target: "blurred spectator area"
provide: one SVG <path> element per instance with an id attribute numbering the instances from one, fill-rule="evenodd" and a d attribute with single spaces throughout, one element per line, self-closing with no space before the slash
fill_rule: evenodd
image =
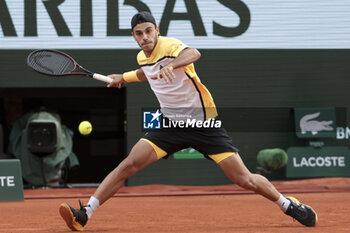
<path id="1" fill-rule="evenodd" d="M 15 121 L 25 114 L 38 111 L 44 109 L 47 111 L 57 113 L 61 118 L 62 123 L 74 131 L 73 142 L 73 150 L 79 159 L 80 165 L 79 169 L 69 175 L 68 182 L 76 183 L 93 182 L 101 182 L 104 177 L 126 156 L 126 127 L 125 123 L 126 115 L 125 98 L 126 92 L 125 88 L 119 89 L 95 88 L 0 88 L 0 156 L 2 159 L 11 155 L 6 155 L 9 142 L 8 136 Z M 78 131 L 78 125 L 82 120 L 87 120 L 91 122 L 93 126 L 93 130 L 91 134 L 87 136 L 80 135 Z"/>

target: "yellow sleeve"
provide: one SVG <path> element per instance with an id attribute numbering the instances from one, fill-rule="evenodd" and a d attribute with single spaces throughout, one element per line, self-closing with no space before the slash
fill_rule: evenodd
<path id="1" fill-rule="evenodd" d="M 177 57 L 181 51 L 189 46 L 185 44 L 179 40 L 172 38 L 170 39 L 169 37 L 168 43 L 169 43 L 167 47 L 168 49 L 168 54 L 171 56 Z"/>
<path id="2" fill-rule="evenodd" d="M 142 81 L 138 79 L 137 74 L 137 70 L 133 70 L 135 71 L 131 71 L 123 73 L 123 78 L 126 83 L 134 82 L 138 82 Z"/>

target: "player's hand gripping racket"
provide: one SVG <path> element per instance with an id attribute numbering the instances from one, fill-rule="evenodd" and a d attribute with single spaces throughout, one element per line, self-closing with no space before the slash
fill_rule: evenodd
<path id="1" fill-rule="evenodd" d="M 44 50 L 36 50 L 30 53 L 27 59 L 27 63 L 31 68 L 40 73 L 45 75 L 54 76 L 71 76 L 69 75 L 86 76 L 91 77 L 97 80 L 102 81 L 110 84 L 113 80 L 109 77 L 100 74 L 94 73 L 84 68 L 77 63 L 73 58 L 66 54 L 62 52 L 57 50 L 52 50 L 46 49 Z"/>

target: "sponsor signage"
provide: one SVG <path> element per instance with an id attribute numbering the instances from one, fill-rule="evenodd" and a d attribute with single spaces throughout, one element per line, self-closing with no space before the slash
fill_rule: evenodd
<path id="1" fill-rule="evenodd" d="M 345 139 L 349 139 L 350 137 L 350 128 L 348 127 L 337 127 L 337 133 L 336 138 L 340 140 Z"/>
<path id="2" fill-rule="evenodd" d="M 318 148 L 314 147 L 291 147 L 287 149 L 288 159 L 287 167 L 286 172 L 288 178 L 318 177 L 340 177 L 344 176 L 346 177 L 350 176 L 350 152 L 349 148 L 345 147 L 322 147 Z"/>
<path id="3" fill-rule="evenodd" d="M 336 115 L 335 108 L 295 108 L 294 111 L 295 119 L 295 123 L 296 133 L 299 138 L 336 138 Z"/>
<path id="4" fill-rule="evenodd" d="M 0 49 L 24 49 L 45 48 L 68 49 L 139 49 L 137 43 L 132 41 L 130 26 L 131 16 L 140 11 L 151 11 L 160 27 L 161 35 L 178 38 L 193 47 L 209 49 L 232 48 L 250 48 L 307 49 L 350 48 L 350 30 L 348 30 L 350 22 L 350 1 L 346 0 L 320 1 L 310 0 L 296 1 L 274 0 L 257 1 L 251 0 L 220 0 L 216 1 L 208 0 L 168 0 L 164 1 L 150 0 L 101 0 L 97 1 L 89 0 L 74 1 L 70 0 L 51 1 L 37 0 L 0 0 Z"/>
<path id="5" fill-rule="evenodd" d="M 3 201 L 20 201 L 24 200 L 23 186 L 21 168 L 20 164 L 20 160 L 16 159 L 7 160 L 3 159 L 1 160 L 0 161 L 0 202 Z"/>

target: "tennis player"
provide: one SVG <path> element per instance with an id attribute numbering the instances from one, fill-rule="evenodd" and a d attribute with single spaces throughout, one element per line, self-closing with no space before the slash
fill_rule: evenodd
<path id="1" fill-rule="evenodd" d="M 70 229 L 81 231 L 97 209 L 117 192 L 123 184 L 125 180 L 150 164 L 165 156 L 169 155 L 184 148 L 191 147 L 197 150 L 210 159 L 216 162 L 231 181 L 244 188 L 255 192 L 276 203 L 284 213 L 290 216 L 306 226 L 314 226 L 317 222 L 317 214 L 312 208 L 301 203 L 293 197 L 285 197 L 264 177 L 258 174 L 253 174 L 246 168 L 239 154 L 239 150 L 232 145 L 232 141 L 223 127 L 214 127 L 206 128 L 194 127 L 183 129 L 170 130 L 164 128 L 147 132 L 134 146 L 129 155 L 103 180 L 85 207 L 79 201 L 80 209 L 76 209 L 65 203 L 60 205 L 59 212 Z M 159 36 L 159 29 L 153 16 L 147 12 L 139 12 L 131 19 L 132 35 L 141 48 L 137 56 L 137 61 L 141 68 L 122 74 L 113 74 L 109 75 L 114 81 L 107 86 L 120 88 L 123 84 L 133 82 L 148 81 L 160 104 L 162 114 L 170 121 L 177 121 L 174 116 L 181 115 L 196 121 L 214 119 L 218 114 L 211 94 L 201 82 L 195 71 L 193 63 L 197 61 L 201 56 L 198 50 L 190 47 L 176 39 Z"/>

